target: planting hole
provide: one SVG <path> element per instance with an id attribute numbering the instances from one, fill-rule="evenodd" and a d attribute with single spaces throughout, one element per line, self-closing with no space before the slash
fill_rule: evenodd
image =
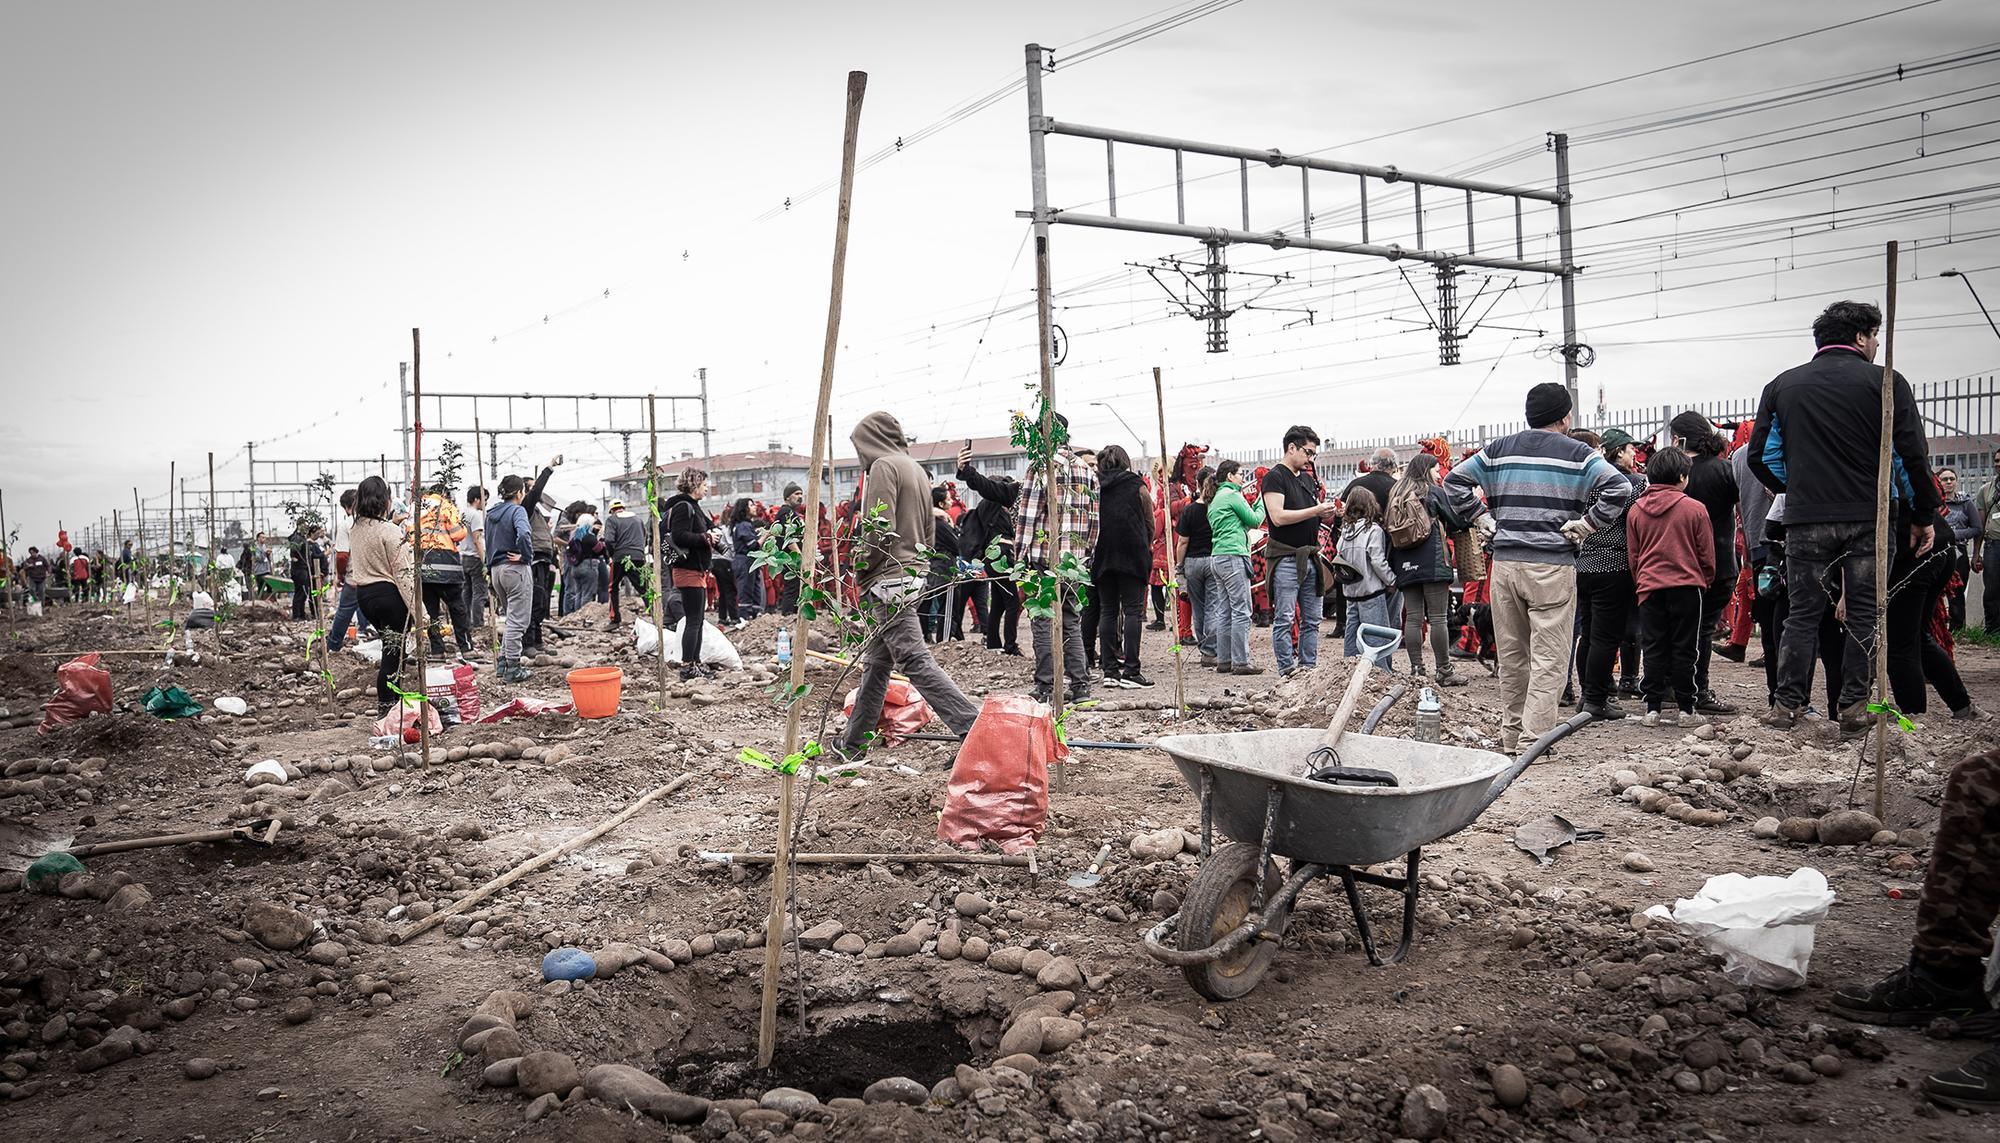
<path id="1" fill-rule="evenodd" d="M 809 1091 L 824 1101 L 839 1097 L 860 1097 L 869 1085 L 883 1078 L 902 1076 L 930 1086 L 972 1060 L 972 1047 L 955 1026 L 947 1022 L 904 1021 L 900 1022 L 858 1022 L 839 1025 L 806 1039 L 781 1038 L 768 1072 L 756 1070 L 754 1047 L 684 1056 L 665 1065 L 663 1080 L 680 1090 L 713 1098 L 729 1098 L 750 1090 L 791 1087 Z"/>

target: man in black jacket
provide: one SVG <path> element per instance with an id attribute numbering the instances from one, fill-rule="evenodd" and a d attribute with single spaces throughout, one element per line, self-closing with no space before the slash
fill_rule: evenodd
<path id="1" fill-rule="evenodd" d="M 1780 646 L 1776 701 L 1764 722 L 1781 730 L 1797 725 L 1816 657 L 1819 625 L 1837 575 L 1846 610 L 1847 643 L 1838 698 L 1841 731 L 1859 734 L 1874 722 L 1866 707 L 1877 615 L 1875 545 L 1876 483 L 1879 455 L 1882 370 L 1874 366 L 1882 314 L 1871 304 L 1842 300 L 1829 306 L 1812 325 L 1817 349 L 1811 361 L 1780 374 L 1763 391 L 1751 440 L 1750 465 L 1767 488 L 1786 493 L 1787 579 L 1791 606 Z M 1907 494 L 1912 511 L 1897 525 L 1909 527 L 1909 545 L 1919 557 L 1931 548 L 1939 495 L 1932 480 L 1920 417 L 1910 384 L 1898 373 L 1893 380 L 1893 483 Z"/>
<path id="2" fill-rule="evenodd" d="M 978 582 L 975 600 L 983 609 L 981 620 L 986 646 L 1016 657 L 1022 654 L 1016 638 L 1021 607 L 1016 587 L 1000 566 L 1011 563 L 1015 541 L 1015 522 L 1012 510 L 1019 498 L 1020 486 L 1004 473 L 994 479 L 979 472 L 973 464 L 971 448 L 963 446 L 958 455 L 957 478 L 980 497 L 979 503 L 961 518 L 962 559 L 983 564 L 988 578 Z M 987 551 L 997 543 L 996 559 L 987 559 Z"/>

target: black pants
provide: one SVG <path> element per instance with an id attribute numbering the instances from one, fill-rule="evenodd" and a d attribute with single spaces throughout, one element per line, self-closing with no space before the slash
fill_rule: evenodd
<path id="1" fill-rule="evenodd" d="M 530 623 L 523 640 L 523 649 L 543 649 L 542 625 L 550 613 L 550 598 L 554 583 L 554 571 L 552 563 L 548 557 L 538 554 L 535 559 L 532 572 L 533 594 Z"/>
<path id="2" fill-rule="evenodd" d="M 1645 648 L 1643 690 L 1649 712 L 1662 710 L 1669 695 L 1683 713 L 1693 712 L 1696 687 L 1697 640 L 1701 638 L 1704 588 L 1689 586 L 1656 589 L 1639 602 Z"/>
<path id="3" fill-rule="evenodd" d="M 400 675 L 403 643 L 411 618 L 398 585 L 386 582 L 377 582 L 357 586 L 357 606 L 361 613 L 381 634 L 382 657 L 378 668 L 376 684 L 378 702 L 386 707 L 398 700 L 390 681 Z"/>
<path id="4" fill-rule="evenodd" d="M 307 618 L 309 597 L 305 584 L 303 576 L 295 577 L 292 598 L 292 618 L 295 620 Z"/>
<path id="5" fill-rule="evenodd" d="M 737 590 L 733 569 L 729 560 L 725 557 L 712 559 L 711 568 L 717 587 L 717 623 L 730 624 L 738 622 L 740 618 Z"/>
<path id="6" fill-rule="evenodd" d="M 1094 578 L 1093 601 L 1097 611 L 1097 647 L 1107 677 L 1140 673 L 1141 634 L 1145 617 L 1147 576 L 1108 572 L 1099 572 Z M 1085 619 L 1085 638 L 1089 640 L 1089 620 Z"/>
<path id="7" fill-rule="evenodd" d="M 1161 623 L 1166 623 L 1166 593 L 1164 584 L 1151 584 L 1150 589 L 1150 594 L 1155 620 Z"/>
<path id="8" fill-rule="evenodd" d="M 1957 589 L 1945 588 L 1948 613 L 1948 628 L 1954 632 L 1965 626 L 1966 614 L 1965 592 L 1973 581 L 1970 558 L 1968 550 L 1971 544 L 1978 543 L 1977 539 L 1956 546 L 1954 566 L 1961 583 Z M 1948 570 L 1943 578 L 1947 586 L 1952 576 Z"/>
<path id="9" fill-rule="evenodd" d="M 616 624 L 622 621 L 620 602 L 620 583 L 630 583 L 642 607 L 650 584 L 650 569 L 641 558 L 621 557 L 611 560 L 610 586 L 609 590 L 611 617 L 610 622 Z"/>
<path id="10" fill-rule="evenodd" d="M 1625 639 L 1629 618 L 1636 604 L 1633 580 L 1628 570 L 1577 574 L 1578 612 L 1584 625 L 1581 683 L 1583 703 L 1601 706 L 1608 701 L 1612 689 L 1615 660 Z"/>
<path id="11" fill-rule="evenodd" d="M 987 624 L 988 601 L 988 584 L 984 579 L 968 579 L 960 581 L 959 590 L 960 594 L 954 604 L 950 627 L 950 638 L 961 640 L 965 639 L 964 622 L 968 605 L 973 613 L 975 630 L 984 632 Z"/>
<path id="12" fill-rule="evenodd" d="M 1733 558 L 1720 558 L 1722 553 L 1718 552 L 1717 576 L 1702 593 L 1702 611 L 1700 619 L 1700 635 L 1695 672 L 1695 684 L 1697 693 L 1710 690 L 1709 669 L 1713 653 L 1713 645 L 1719 625 L 1733 597 L 1738 578 L 1738 568 Z"/>
<path id="13" fill-rule="evenodd" d="M 700 664 L 700 649 L 706 622 L 706 587 L 682 587 L 677 589 L 683 615 L 682 620 L 681 656 L 684 667 Z"/>
<path id="14" fill-rule="evenodd" d="M 800 581 L 797 576 L 787 575 L 781 577 L 779 591 L 779 611 L 785 615 L 797 614 L 800 592 Z"/>
<path id="15" fill-rule="evenodd" d="M 1094 581 L 1080 613 L 1082 640 L 1087 669 L 1095 670 L 1100 662 L 1099 633 L 1102 612 L 1101 601 L 1105 590 Z"/>
<path id="16" fill-rule="evenodd" d="M 1907 528 L 1898 525 L 1897 552 L 1890 581 L 1892 593 L 1887 605 L 1888 673 L 1894 702 L 1904 714 L 1915 715 L 1927 712 L 1927 683 L 1935 688 L 1951 710 L 1961 709 L 1972 702 L 1952 659 L 1930 634 L 1930 619 L 1954 570 L 1951 549 L 1935 549 L 1919 561 L 1907 544 Z"/>
<path id="17" fill-rule="evenodd" d="M 423 584 L 423 603 L 428 616 L 428 636 L 432 653 L 441 655 L 445 650 L 439 625 L 440 607 L 448 614 L 454 631 L 455 642 L 462 653 L 470 653 L 472 646 L 469 615 L 464 596 L 464 584 L 460 582 L 433 582 L 426 580 Z"/>
<path id="18" fill-rule="evenodd" d="M 1021 612 L 1021 602 L 1017 587 L 1010 579 L 996 578 L 987 581 L 989 602 L 984 626 L 987 647 L 1018 650 L 1018 628 Z"/>

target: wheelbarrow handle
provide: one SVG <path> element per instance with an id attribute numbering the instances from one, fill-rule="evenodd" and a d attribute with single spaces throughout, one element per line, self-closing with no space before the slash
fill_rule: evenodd
<path id="1" fill-rule="evenodd" d="M 1478 813 L 1482 813 L 1534 762 L 1558 741 L 1593 721 L 1593 715 L 1580 712 L 1568 720 L 1558 724 L 1537 738 L 1506 771 L 1496 777 L 1479 807 Z"/>

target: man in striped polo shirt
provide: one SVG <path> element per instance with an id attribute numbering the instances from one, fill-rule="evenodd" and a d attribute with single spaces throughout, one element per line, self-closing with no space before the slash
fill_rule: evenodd
<path id="1" fill-rule="evenodd" d="M 1570 437 L 1572 400 L 1563 384 L 1545 383 L 1532 387 L 1525 402 L 1528 430 L 1495 440 L 1449 473 L 1444 486 L 1455 510 L 1491 540 L 1491 611 L 1506 709 L 1500 734 L 1503 751 L 1516 753 L 1524 734 L 1531 740 L 1556 725 L 1559 695 L 1566 675 L 1575 608 L 1575 551 L 1591 532 L 1614 523 L 1629 496 L 1629 485 L 1598 451 Z"/>

